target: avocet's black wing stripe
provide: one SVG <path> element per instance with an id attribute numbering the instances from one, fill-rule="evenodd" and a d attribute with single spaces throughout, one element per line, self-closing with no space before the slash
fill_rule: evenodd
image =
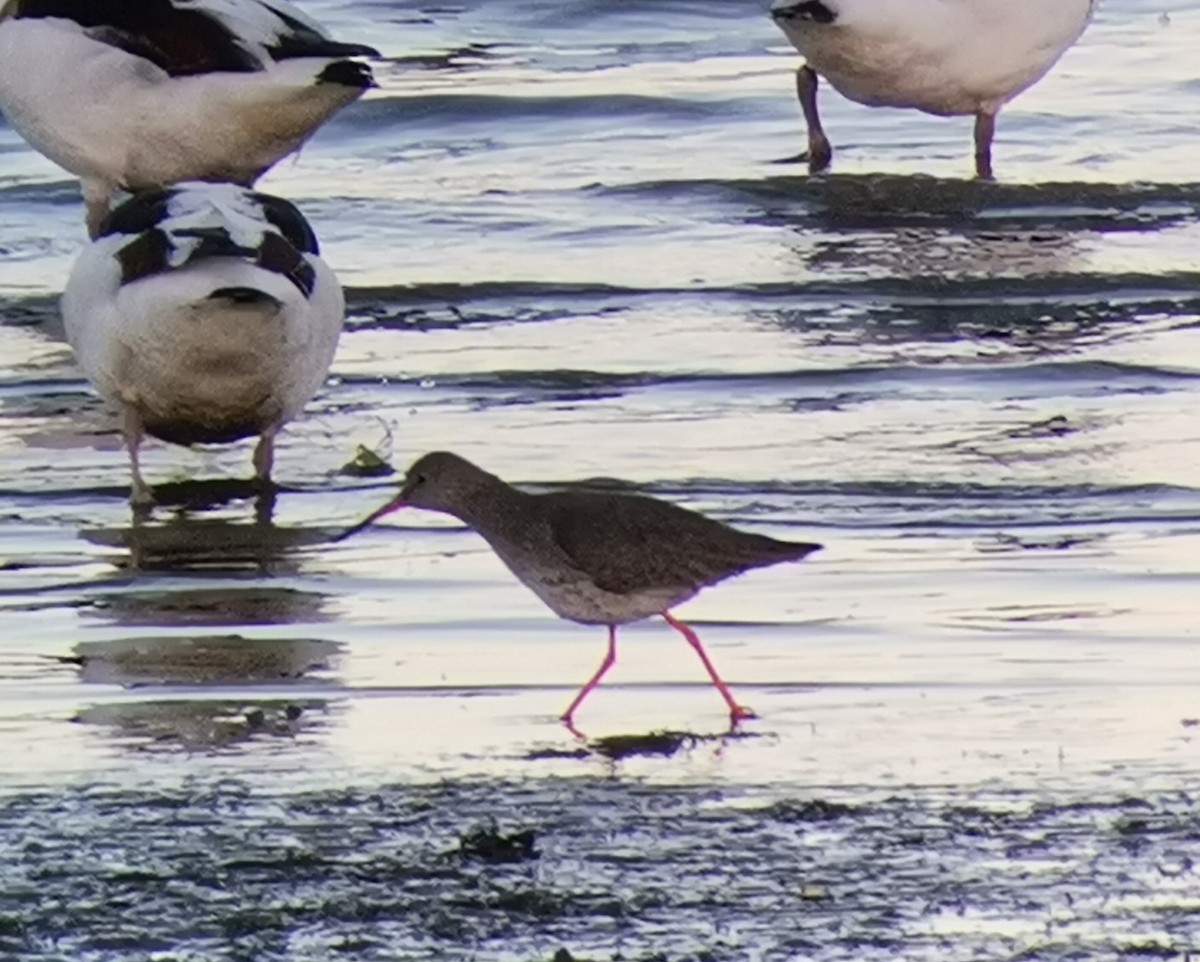
<path id="1" fill-rule="evenodd" d="M 260 250 L 235 243 L 227 230 L 221 227 L 208 227 L 169 231 L 156 227 L 140 234 L 118 250 L 115 256 L 122 269 L 122 285 L 156 274 L 163 274 L 178 268 L 181 264 L 171 262 L 179 250 L 179 240 L 187 240 L 191 248 L 186 263 L 217 257 L 237 257 L 254 260 L 260 256 Z"/>
<path id="2" fill-rule="evenodd" d="M 836 22 L 836 13 L 820 0 L 805 0 L 805 2 L 798 2 L 789 6 L 772 10 L 772 17 L 777 20 L 805 20 L 823 24 L 830 24 Z"/>
<path id="3" fill-rule="evenodd" d="M 293 284 L 307 298 L 312 296 L 316 281 L 315 269 L 288 240 L 273 231 L 266 231 L 257 250 L 237 244 L 224 228 L 202 228 L 180 231 L 172 235 L 156 227 L 139 235 L 119 249 L 115 256 L 121 268 L 121 284 L 126 284 L 157 274 L 166 273 L 178 268 L 170 262 L 177 248 L 173 237 L 199 241 L 186 259 L 189 264 L 217 257 L 238 257 L 252 262 L 262 269 L 278 274 Z"/>
<path id="4" fill-rule="evenodd" d="M 316 282 L 316 271 L 304 255 L 319 255 L 318 241 L 309 223 L 296 206 L 284 199 L 269 194 L 242 192 L 241 209 L 235 203 L 225 215 L 237 219 L 226 226 L 220 223 L 196 223 L 186 191 L 206 189 L 176 187 L 136 194 L 112 210 L 101 226 L 99 237 L 122 236 L 131 238 L 114 254 L 121 268 L 122 285 L 158 273 L 164 273 L 208 258 L 238 257 L 286 278 L 307 298 L 312 295 Z M 181 210 L 172 211 L 172 202 L 179 196 Z M 257 228 L 239 223 L 246 216 Z M 228 188 L 212 187 L 218 194 Z"/>
<path id="5" fill-rule="evenodd" d="M 306 24 L 289 15 L 277 6 L 270 6 L 271 11 L 289 28 L 275 44 L 268 47 L 274 58 L 278 60 L 299 57 L 328 57 L 335 58 L 361 56 L 370 57 L 381 57 L 379 51 L 367 45 L 335 41 L 319 33 Z"/>
<path id="6" fill-rule="evenodd" d="M 255 12 L 268 24 L 276 23 L 277 31 L 264 26 L 264 35 L 243 39 L 221 20 L 217 12 L 186 0 L 19 0 L 16 18 L 59 18 L 74 21 L 96 39 L 153 62 L 171 76 L 185 76 L 216 72 L 255 72 L 267 66 L 253 51 L 257 44 L 275 61 L 301 57 L 340 58 L 359 56 L 378 57 L 380 52 L 367 45 L 341 42 L 329 38 L 276 6 L 258 5 Z M 257 0 L 246 0 L 248 6 L 257 4 Z"/>
<path id="7" fill-rule="evenodd" d="M 274 59 L 279 60 L 300 57 L 325 57 L 334 58 L 357 57 L 382 57 L 381 53 L 376 48 L 363 44 L 341 42 L 325 38 L 312 41 L 302 40 L 290 34 L 286 34 L 275 44 L 268 47 Z"/>
<path id="8" fill-rule="evenodd" d="M 308 221 L 294 204 L 280 197 L 254 192 L 253 198 L 259 205 L 267 221 L 278 230 L 287 241 L 300 252 L 316 255 L 320 254 L 318 241 Z"/>
<path id="9" fill-rule="evenodd" d="M 121 281 L 122 285 L 169 270 L 172 246 L 168 237 L 163 231 L 154 228 L 139 235 L 121 248 L 115 255 L 121 269 Z"/>
<path id="10" fill-rule="evenodd" d="M 138 193 L 127 199 L 111 211 L 102 223 L 98 235 L 100 237 L 116 234 L 140 234 L 157 226 L 167 217 L 170 200 L 178 193 L 175 188 Z"/>
<path id="11" fill-rule="evenodd" d="M 203 8 L 180 9 L 170 0 L 21 0 L 16 13 L 17 18 L 61 18 L 73 21 L 89 31 L 93 37 L 150 60 L 173 77 L 216 72 L 250 72 L 263 69 L 263 65 L 219 19 Z"/>
<path id="12" fill-rule="evenodd" d="M 262 268 L 284 276 L 303 293 L 306 298 L 312 296 L 316 279 L 314 268 L 292 244 L 275 232 L 267 232 L 258 251 L 257 264 Z"/>

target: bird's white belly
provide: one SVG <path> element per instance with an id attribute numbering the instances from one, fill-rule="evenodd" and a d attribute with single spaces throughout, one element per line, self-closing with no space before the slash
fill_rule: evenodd
<path id="1" fill-rule="evenodd" d="M 987 101 L 994 98 L 994 94 L 949 73 L 947 64 L 932 63 L 919 52 L 902 45 L 850 36 L 816 46 L 805 55 L 809 65 L 846 98 L 865 105 L 914 108 L 940 115 L 972 114 Z"/>
<path id="2" fill-rule="evenodd" d="M 603 591 L 586 581 L 548 583 L 539 577 L 526 575 L 520 579 L 559 617 L 585 624 L 623 624 L 647 618 L 666 610 L 673 602 L 674 591 L 667 595 L 648 592 L 620 595 Z"/>
<path id="3" fill-rule="evenodd" d="M 0 106 L 11 123 L 34 148 L 76 175 L 132 190 L 155 188 L 185 180 L 227 180 L 248 184 L 279 159 L 298 148 L 313 129 L 360 94 L 359 90 L 336 84 L 314 84 L 320 62 L 305 58 L 286 61 L 262 72 L 218 73 L 172 78 L 149 62 L 90 38 L 62 21 L 36 19 L 0 21 Z"/>
<path id="4" fill-rule="evenodd" d="M 129 119 L 135 126 L 123 185 L 134 188 L 155 186 L 187 179 L 228 180 L 249 184 L 282 157 L 298 149 L 311 131 L 358 94 L 352 89 L 330 84 L 312 86 L 301 69 L 309 61 L 290 61 L 262 74 L 214 74 L 172 79 L 148 92 L 136 116 Z M 175 120 L 164 124 L 164 111 Z"/>
<path id="5" fill-rule="evenodd" d="M 811 67 L 847 98 L 866 105 L 912 108 L 939 115 L 963 115 L 985 110 L 994 111 L 1041 78 L 1081 32 L 1086 18 L 1076 15 L 1037 30 L 1023 21 L 999 37 L 986 21 L 962 20 L 953 24 L 915 23 L 905 33 L 902 20 L 862 29 L 800 22 L 781 24 L 783 30 Z M 1077 5 L 1080 0 L 1054 0 Z"/>
<path id="6" fill-rule="evenodd" d="M 692 597 L 696 591 L 684 588 L 651 588 L 627 594 L 618 594 L 602 590 L 587 576 L 570 568 L 553 568 L 538 563 L 526 555 L 515 556 L 502 545 L 492 544 L 493 549 L 513 574 L 559 617 L 584 624 L 624 624 L 657 615 Z"/>
<path id="7" fill-rule="evenodd" d="M 844 39 L 815 46 L 805 55 L 810 66 L 844 96 L 863 105 L 913 108 L 939 115 L 965 115 L 1003 103 L 1015 90 L 1020 79 L 1009 72 L 990 70 L 985 73 L 966 75 L 947 59 L 931 59 L 924 51 L 888 41 L 849 36 Z"/>
<path id="8" fill-rule="evenodd" d="M 282 369 L 284 328 L 280 313 L 266 314 L 258 308 L 211 310 L 202 305 L 191 305 L 149 320 L 142 330 L 128 331 L 111 377 L 117 400 L 135 407 L 150 433 L 177 443 L 204 443 L 233 440 L 258 433 L 284 419 L 284 406 L 280 387 L 287 373 Z"/>
<path id="9" fill-rule="evenodd" d="M 62 306 L 65 331 L 81 368 L 101 396 L 118 405 L 134 407 L 154 435 L 178 443 L 218 443 L 277 427 L 293 419 L 322 385 L 334 355 L 344 315 L 342 291 L 327 265 L 310 257 L 316 280 L 311 299 L 304 297 L 291 280 L 233 257 L 216 257 L 123 284 L 116 254 L 128 240 L 115 234 L 97 242 L 80 257 L 64 291 Z"/>

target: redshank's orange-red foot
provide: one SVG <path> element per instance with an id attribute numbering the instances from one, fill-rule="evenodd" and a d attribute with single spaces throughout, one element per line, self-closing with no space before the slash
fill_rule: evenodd
<path id="1" fill-rule="evenodd" d="M 455 455 L 439 451 L 423 456 L 409 469 L 397 496 L 340 535 L 339 540 L 363 529 L 379 517 L 406 505 L 451 514 L 478 532 L 510 570 L 562 619 L 608 627 L 608 648 L 602 661 L 560 718 L 575 735 L 574 713 L 615 663 L 617 627 L 658 614 L 681 633 L 696 653 L 728 708 L 732 724 L 757 716 L 738 702 L 720 676 L 695 632 L 669 612 L 708 586 L 751 569 L 802 559 L 822 546 L 810 543 L 792 543 L 744 532 L 667 502 L 639 495 L 576 491 L 528 494 Z"/>

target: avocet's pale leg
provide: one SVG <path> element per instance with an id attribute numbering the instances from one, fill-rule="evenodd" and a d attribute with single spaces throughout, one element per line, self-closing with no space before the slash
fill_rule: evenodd
<path id="1" fill-rule="evenodd" d="M 975 143 L 975 157 L 976 173 L 978 178 L 988 180 L 993 179 L 992 159 L 992 144 L 995 131 L 996 114 L 986 111 L 979 111 L 975 117 L 974 137 Z"/>
<path id="2" fill-rule="evenodd" d="M 270 482 L 274 459 L 274 441 L 279 429 L 278 424 L 263 431 L 254 451 L 252 461 L 255 472 L 255 480 L 264 484 Z"/>
<path id="3" fill-rule="evenodd" d="M 820 120 L 817 101 L 817 95 L 819 83 L 818 75 L 805 64 L 799 68 L 797 75 L 797 94 L 806 123 L 808 145 L 806 158 L 811 172 L 815 173 L 825 170 L 830 165 L 832 157 L 832 149 Z"/>
<path id="4" fill-rule="evenodd" d="M 132 479 L 132 491 L 130 501 L 135 506 L 146 506 L 154 504 L 154 500 L 151 488 L 145 481 L 140 470 L 139 451 L 144 435 L 144 430 L 140 415 L 132 405 L 127 404 L 123 406 L 123 435 L 129 457 Z"/>

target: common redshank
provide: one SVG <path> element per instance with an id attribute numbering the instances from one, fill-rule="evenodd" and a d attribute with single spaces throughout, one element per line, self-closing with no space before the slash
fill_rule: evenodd
<path id="1" fill-rule="evenodd" d="M 387 514 L 407 505 L 452 515 L 480 534 L 515 576 L 561 618 L 609 627 L 606 657 L 560 717 L 571 728 L 575 712 L 616 661 L 617 627 L 658 614 L 681 633 L 697 654 L 729 710 L 733 724 L 755 715 L 738 703 L 712 663 L 693 629 L 673 617 L 669 610 L 693 597 L 703 588 L 754 568 L 803 559 L 821 545 L 786 542 L 738 530 L 674 504 L 645 496 L 591 491 L 565 491 L 537 494 L 525 493 L 455 454 L 435 451 L 420 458 L 409 468 L 397 496 L 337 537 L 341 541 Z"/>

